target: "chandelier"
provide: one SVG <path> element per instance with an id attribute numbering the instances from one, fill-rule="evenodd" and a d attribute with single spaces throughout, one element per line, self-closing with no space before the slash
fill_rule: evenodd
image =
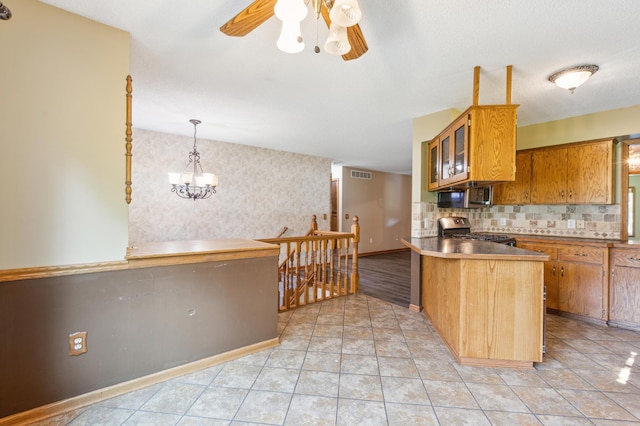
<path id="1" fill-rule="evenodd" d="M 214 193 L 216 193 L 216 187 L 218 184 L 218 177 L 211 173 L 204 173 L 200 163 L 200 155 L 197 150 L 196 139 L 196 133 L 197 125 L 202 122 L 196 119 L 192 119 L 188 121 L 194 125 L 194 140 L 193 149 L 189 154 L 189 161 L 185 168 L 181 173 L 173 172 L 169 172 L 169 182 L 172 186 L 171 191 L 176 193 L 181 198 L 196 200 L 209 198 Z"/>
<path id="2" fill-rule="evenodd" d="M 12 14 L 8 7 L 6 6 L 0 1 L 0 19 L 5 20 L 9 20 L 12 16 Z"/>

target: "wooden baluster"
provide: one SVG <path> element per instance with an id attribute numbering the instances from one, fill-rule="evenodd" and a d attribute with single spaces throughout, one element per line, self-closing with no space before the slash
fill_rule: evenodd
<path id="1" fill-rule="evenodd" d="M 290 243 L 286 243 L 286 249 L 287 257 L 284 263 L 284 271 L 285 278 L 284 283 L 285 295 L 284 293 L 285 306 L 286 310 L 291 308 L 291 285 L 289 271 L 289 260 L 291 252 L 291 248 Z"/>
<path id="2" fill-rule="evenodd" d="M 309 231 L 307 232 L 307 236 L 314 235 L 315 235 L 317 230 L 318 230 L 318 227 L 316 215 L 312 215 L 312 217 Z"/>
<path id="3" fill-rule="evenodd" d="M 358 216 L 354 216 L 353 221 L 351 228 L 351 232 L 354 236 L 352 239 L 353 242 L 352 259 L 351 290 L 352 293 L 359 293 L 359 282 L 358 259 L 358 246 L 360 239 L 360 229 L 359 220 Z"/>
<path id="4" fill-rule="evenodd" d="M 305 283 L 302 278 L 301 271 L 300 257 L 301 243 L 298 241 L 295 246 L 294 256 L 295 266 L 295 277 L 297 285 L 296 297 L 298 306 L 302 305 L 301 304 L 301 292 L 305 291 L 303 299 L 305 305 L 308 303 L 307 290 L 305 287 Z"/>
<path id="5" fill-rule="evenodd" d="M 125 139 L 126 143 L 125 146 L 125 199 L 127 204 L 130 204 L 132 197 L 131 198 L 132 190 L 132 176 L 131 178 L 132 170 L 132 79 L 129 74 L 126 79 L 126 106 Z"/>

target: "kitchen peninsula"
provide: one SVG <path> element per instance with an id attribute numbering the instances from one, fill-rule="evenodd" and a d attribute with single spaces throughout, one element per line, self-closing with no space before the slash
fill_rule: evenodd
<path id="1" fill-rule="evenodd" d="M 492 242 L 451 238 L 434 237 L 402 239 L 404 244 L 420 257 L 419 287 L 421 291 L 420 301 L 427 316 L 461 365 L 522 368 L 532 367 L 533 363 L 542 361 L 543 351 L 544 305 L 544 261 L 549 260 L 547 255 Z"/>

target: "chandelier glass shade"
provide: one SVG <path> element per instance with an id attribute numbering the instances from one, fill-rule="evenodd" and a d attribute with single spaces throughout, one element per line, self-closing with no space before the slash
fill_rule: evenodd
<path id="1" fill-rule="evenodd" d="M 581 65 L 574 67 L 568 68 L 557 72 L 551 75 L 548 79 L 560 87 L 573 93 L 575 89 L 585 83 L 599 68 L 597 65 Z"/>
<path id="2" fill-rule="evenodd" d="M 176 193 L 181 198 L 197 200 L 209 198 L 214 193 L 216 193 L 216 187 L 218 184 L 218 177 L 211 173 L 205 173 L 202 168 L 200 162 L 200 155 L 197 149 L 196 129 L 201 120 L 191 119 L 190 121 L 194 126 L 194 141 L 193 150 L 188 154 L 189 162 L 181 173 L 175 172 L 168 173 L 169 178 L 169 182 L 172 186 L 171 191 Z"/>

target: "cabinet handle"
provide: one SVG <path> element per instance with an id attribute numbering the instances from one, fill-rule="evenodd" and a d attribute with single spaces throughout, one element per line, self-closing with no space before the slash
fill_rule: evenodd
<path id="1" fill-rule="evenodd" d="M 570 189 L 569 192 L 569 198 L 572 198 L 572 189 Z"/>
<path id="2" fill-rule="evenodd" d="M 554 265 L 552 271 L 554 277 L 556 274 L 556 266 Z"/>
<path id="3" fill-rule="evenodd" d="M 565 193 L 564 188 L 561 192 L 561 198 L 564 199 L 565 195 Z"/>
<path id="4" fill-rule="evenodd" d="M 561 277 L 564 277 L 564 267 L 561 267 Z"/>
<path id="5" fill-rule="evenodd" d="M 525 192 L 524 198 L 527 199 L 529 198 L 529 193 L 530 192 L 526 191 Z"/>
<path id="6" fill-rule="evenodd" d="M 576 253 L 578 252 L 574 253 L 574 256 L 585 257 L 589 256 L 588 255 L 584 253 Z"/>
<path id="7" fill-rule="evenodd" d="M 640 261 L 640 258 L 634 257 L 629 257 L 628 260 L 633 261 Z"/>

